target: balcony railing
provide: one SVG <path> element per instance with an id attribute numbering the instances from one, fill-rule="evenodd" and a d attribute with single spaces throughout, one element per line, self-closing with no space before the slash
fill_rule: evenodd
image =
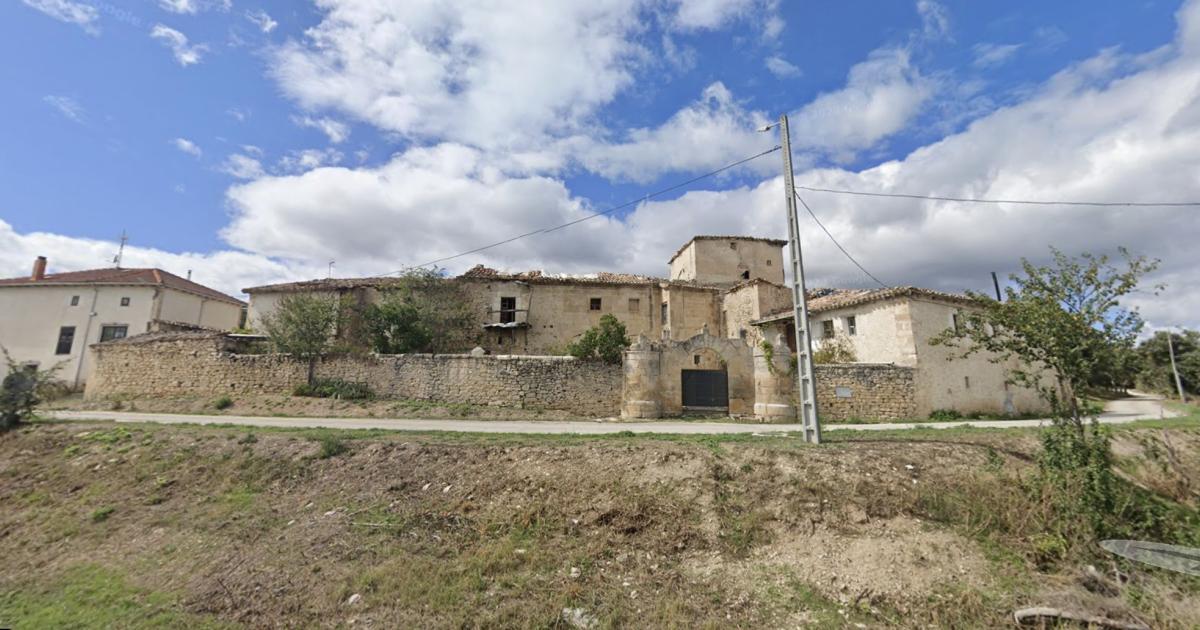
<path id="1" fill-rule="evenodd" d="M 485 320 L 484 327 L 521 327 L 528 326 L 528 309 L 496 309 L 488 308 Z"/>

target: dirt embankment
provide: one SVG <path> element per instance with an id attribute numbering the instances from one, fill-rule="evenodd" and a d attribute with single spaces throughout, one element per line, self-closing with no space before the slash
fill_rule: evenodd
<path id="1" fill-rule="evenodd" d="M 341 434 L 334 432 L 257 432 L 217 429 L 60 424 L 39 425 L 0 437 L 0 543 L 6 558 L 0 570 L 0 623 L 42 619 L 66 591 L 69 605 L 110 606 L 79 582 L 123 583 L 124 623 L 229 623 L 253 626 L 459 627 L 538 626 L 880 627 L 997 627 L 1017 606 L 1038 604 L 1079 606 L 1118 617 L 1156 617 L 1157 627 L 1200 622 L 1200 611 L 1169 603 L 1184 597 L 1171 582 L 1145 582 L 1136 601 L 1119 592 L 1095 593 L 1076 582 L 1077 565 L 1038 575 L 1024 552 L 980 543 L 968 524 L 940 519 L 946 496 L 962 497 L 964 480 L 1029 467 L 1023 443 L 1010 453 L 1002 446 L 883 441 L 836 443 L 813 449 L 779 437 L 676 441 L 647 438 L 503 438 Z M 1199 438 L 1190 434 L 1174 441 L 1194 456 Z"/>

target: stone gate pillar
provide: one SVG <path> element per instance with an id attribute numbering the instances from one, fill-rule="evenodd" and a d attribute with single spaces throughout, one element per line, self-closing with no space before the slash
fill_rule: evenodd
<path id="1" fill-rule="evenodd" d="M 642 334 L 623 354 L 623 384 L 621 417 L 626 418 L 660 418 L 662 414 L 662 404 L 660 398 L 661 350 L 657 348 Z"/>
<path id="2" fill-rule="evenodd" d="M 791 354 L 782 335 L 776 333 L 767 340 L 771 348 L 769 352 L 761 343 L 754 347 L 753 356 L 755 397 L 754 408 L 754 415 L 767 422 L 791 422 L 796 420 L 797 416 L 793 398 L 796 387 L 796 380 L 791 365 Z"/>

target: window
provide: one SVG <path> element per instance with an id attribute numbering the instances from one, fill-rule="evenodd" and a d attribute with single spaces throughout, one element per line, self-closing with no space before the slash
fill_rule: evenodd
<path id="1" fill-rule="evenodd" d="M 668 320 L 668 303 L 664 301 L 661 305 L 661 320 L 664 326 Z"/>
<path id="2" fill-rule="evenodd" d="M 772 266 L 772 260 L 770 259 L 766 259 L 765 264 L 767 266 Z"/>
<path id="3" fill-rule="evenodd" d="M 597 311 L 601 310 L 602 302 L 601 298 L 590 298 L 590 311 Z"/>
<path id="4" fill-rule="evenodd" d="M 75 331 L 75 327 L 71 326 L 61 327 L 56 347 L 55 355 L 67 355 L 71 353 Z"/>
<path id="5" fill-rule="evenodd" d="M 731 250 L 736 250 L 737 248 L 737 243 L 735 242 L 731 242 L 730 241 L 729 246 Z"/>
<path id="6" fill-rule="evenodd" d="M 129 306 L 130 304 L 130 298 L 128 297 L 122 297 L 120 300 L 120 306 L 125 307 Z"/>
<path id="7" fill-rule="evenodd" d="M 747 280 L 750 278 L 750 274 L 749 270 L 747 270 L 742 272 L 741 277 L 742 279 Z"/>
<path id="8" fill-rule="evenodd" d="M 125 338 L 127 334 L 128 327 L 125 325 L 107 325 L 101 327 L 101 335 L 100 340 L 101 342 Z"/>
<path id="9" fill-rule="evenodd" d="M 970 381 L 969 376 L 964 376 L 964 385 L 966 389 L 970 389 Z"/>
<path id="10" fill-rule="evenodd" d="M 497 336 L 497 342 L 496 342 L 498 346 L 502 346 L 504 342 L 504 340 L 503 336 Z"/>
<path id="11" fill-rule="evenodd" d="M 822 336 L 825 338 L 830 338 L 834 337 L 835 333 L 834 328 L 834 324 L 833 320 L 824 320 L 821 322 L 822 326 Z"/>
<path id="12" fill-rule="evenodd" d="M 694 355 L 694 365 L 699 366 L 701 362 L 701 358 L 700 355 Z"/>
<path id="13" fill-rule="evenodd" d="M 848 335 L 853 336 L 857 334 L 856 317 L 854 316 L 850 316 L 846 318 L 846 326 Z"/>
<path id="14" fill-rule="evenodd" d="M 70 302 L 70 306 L 78 306 L 80 297 L 81 296 L 75 295 L 71 297 Z"/>
<path id="15" fill-rule="evenodd" d="M 630 313 L 638 313 L 640 310 L 640 298 L 630 298 L 628 301 L 628 309 Z"/>
<path id="16" fill-rule="evenodd" d="M 743 340 L 747 339 L 748 331 L 745 329 L 740 327 L 739 332 L 739 338 Z"/>
<path id="17" fill-rule="evenodd" d="M 516 297 L 500 297 L 500 323 L 513 323 L 516 319 Z"/>

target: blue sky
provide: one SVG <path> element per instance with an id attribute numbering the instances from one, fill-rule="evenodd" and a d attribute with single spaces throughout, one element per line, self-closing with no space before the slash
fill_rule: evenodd
<path id="1" fill-rule="evenodd" d="M 11 0 L 0 5 L 0 54 L 12 62 L 0 66 L 0 246 L 0 276 L 23 274 L 34 255 L 46 254 L 55 270 L 104 266 L 122 229 L 131 234 L 130 264 L 158 265 L 236 294 L 243 286 L 324 274 L 332 258 L 339 276 L 377 274 L 583 216 L 769 148 L 777 139 L 753 129 L 785 112 L 791 114 L 800 182 L 865 190 L 1019 197 L 1153 200 L 1200 198 L 1200 152 L 1182 139 L 1200 131 L 1200 116 L 1191 115 L 1200 66 L 1194 57 L 1199 7 L 1175 2 L 785 2 L 773 0 L 599 0 L 583 4 L 374 1 L 246 2 L 239 0 Z M 839 198 L 814 194 L 809 200 L 842 243 L 889 283 L 977 289 L 989 270 L 1011 271 L 1020 256 L 1044 257 L 1047 245 L 1104 252 L 1123 244 L 1162 258 L 1169 299 L 1142 305 L 1154 325 L 1195 324 L 1200 283 L 1192 279 L 1197 224 L 1184 209 L 1143 213 L 1020 209 Z M 784 234 L 777 154 L 608 218 L 451 262 L 452 272 L 474 264 L 577 272 L 606 269 L 662 274 L 669 253 L 694 233 Z M 805 255 L 823 284 L 860 285 L 866 280 L 809 224 Z"/>

